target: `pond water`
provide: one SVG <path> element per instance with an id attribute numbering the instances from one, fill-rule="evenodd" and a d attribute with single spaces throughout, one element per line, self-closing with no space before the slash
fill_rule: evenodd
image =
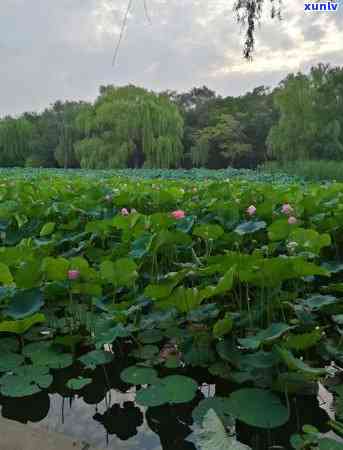
<path id="1" fill-rule="evenodd" d="M 192 411 L 201 398 L 215 395 L 226 396 L 234 388 L 220 379 L 213 379 L 200 369 L 188 373 L 202 385 L 196 397 L 191 403 L 172 406 L 168 405 L 150 408 L 143 408 L 134 403 L 136 388 L 122 382 L 119 377 L 123 365 L 117 361 L 112 364 L 98 368 L 92 374 L 93 382 L 81 390 L 78 395 L 72 397 L 65 386 L 66 380 L 78 373 L 77 367 L 56 371 L 53 384 L 49 390 L 27 398 L 15 399 L 0 397 L 0 409 L 3 417 L 61 433 L 87 442 L 99 448 L 122 450 L 193 450 L 197 448 L 192 441 L 191 433 L 193 428 Z M 238 422 L 236 428 L 237 436 L 239 440 L 258 450 L 273 449 L 290 449 L 289 439 L 292 434 L 301 431 L 302 424 L 312 424 L 323 432 L 329 431 L 326 422 L 333 417 L 330 407 L 331 398 L 329 393 L 321 386 L 317 395 L 309 395 L 290 398 L 291 419 L 285 426 L 272 430 L 260 430 Z"/>

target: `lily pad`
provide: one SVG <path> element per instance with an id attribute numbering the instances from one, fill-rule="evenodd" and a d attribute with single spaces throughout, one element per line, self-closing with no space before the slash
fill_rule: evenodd
<path id="1" fill-rule="evenodd" d="M 77 391 L 82 389 L 86 386 L 92 383 L 93 380 L 91 378 L 87 378 L 80 377 L 76 378 L 73 378 L 67 381 L 67 387 L 72 390 Z"/>
<path id="2" fill-rule="evenodd" d="M 143 406 L 158 406 L 167 403 L 174 404 L 190 402 L 194 397 L 198 388 L 197 383 L 191 378 L 180 375 L 174 375 L 161 379 L 159 383 L 139 391 L 136 396 L 136 402 Z"/>
<path id="3" fill-rule="evenodd" d="M 44 303 L 43 295 L 40 289 L 29 289 L 17 292 L 11 299 L 9 306 L 5 311 L 5 314 L 11 318 L 16 320 L 25 318 L 32 315 L 40 310 Z"/>
<path id="4" fill-rule="evenodd" d="M 18 368 L 14 371 L 3 376 L 0 380 L 0 391 L 3 396 L 18 398 L 32 395 L 39 392 L 43 389 L 49 388 L 54 378 L 49 373 L 49 369 L 46 367 L 24 366 Z"/>
<path id="5" fill-rule="evenodd" d="M 151 345 L 146 345 L 144 346 L 136 349 L 132 351 L 131 355 L 136 358 L 138 359 L 147 360 L 153 359 L 159 352 L 159 348 L 157 346 Z"/>
<path id="6" fill-rule="evenodd" d="M 201 450 L 251 450 L 251 448 L 235 439 L 235 436 L 230 436 L 227 432 L 222 422 L 214 410 L 210 409 L 205 416 L 202 424 L 202 428 L 194 432 L 196 442 Z"/>
<path id="7" fill-rule="evenodd" d="M 135 366 L 131 366 L 122 371 L 120 376 L 122 380 L 126 383 L 134 385 L 138 385 L 153 384 L 158 382 L 158 376 L 157 371 L 151 368 Z"/>
<path id="8" fill-rule="evenodd" d="M 95 369 L 95 367 L 101 365 L 108 364 L 113 360 L 113 356 L 110 352 L 106 352 L 102 350 L 94 350 L 80 357 L 79 359 L 83 365 L 87 368 L 91 369 Z"/>
<path id="9" fill-rule="evenodd" d="M 164 337 L 161 331 L 152 329 L 153 330 L 148 330 L 144 331 L 138 335 L 138 340 L 143 343 L 146 344 L 151 344 L 160 342 L 163 338 Z"/>
<path id="10" fill-rule="evenodd" d="M 14 369 L 19 366 L 22 365 L 25 359 L 22 355 L 14 353 L 1 353 L 0 364 L 0 372 L 6 372 L 6 371 Z"/>
<path id="11" fill-rule="evenodd" d="M 278 397 L 268 391 L 254 388 L 248 388 L 235 391 L 230 396 L 226 405 L 226 410 L 230 412 L 234 417 L 251 426 L 270 429 L 281 426 L 289 420 L 289 413 L 286 407 L 281 402 Z"/>
<path id="12" fill-rule="evenodd" d="M 62 352 L 58 347 L 53 345 L 49 342 L 37 342 L 26 345 L 23 350 L 23 354 L 27 357 L 31 359 L 32 363 L 36 366 L 42 367 L 43 366 L 55 369 L 60 369 L 68 367 L 73 364 L 73 356 L 70 354 Z"/>
<path id="13" fill-rule="evenodd" d="M 228 408 L 229 402 L 228 398 L 220 397 L 213 397 L 209 398 L 206 398 L 200 401 L 196 408 L 192 411 L 192 416 L 194 420 L 197 424 L 201 425 L 207 413 L 210 409 L 213 409 L 224 424 L 226 426 L 232 426 L 234 423 L 231 413 L 230 409 Z"/>

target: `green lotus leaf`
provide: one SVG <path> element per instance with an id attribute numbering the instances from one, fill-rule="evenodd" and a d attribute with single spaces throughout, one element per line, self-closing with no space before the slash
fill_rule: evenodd
<path id="1" fill-rule="evenodd" d="M 136 396 L 136 402 L 143 406 L 158 406 L 167 403 L 173 404 L 190 402 L 194 397 L 198 388 L 197 383 L 191 378 L 180 375 L 174 375 L 160 379 L 159 383 L 153 385 L 138 392 Z"/>
<path id="2" fill-rule="evenodd" d="M 138 359 L 147 360 L 153 359 L 159 352 L 159 348 L 157 346 L 151 345 L 146 345 L 133 350 L 131 353 L 132 356 Z"/>
<path id="3" fill-rule="evenodd" d="M 42 228 L 40 232 L 40 236 L 43 237 L 48 236 L 54 231 L 55 227 L 55 222 L 47 222 Z"/>
<path id="4" fill-rule="evenodd" d="M 35 342 L 25 346 L 23 349 L 23 353 L 26 357 L 31 359 L 32 363 L 36 366 L 41 367 L 47 367 L 55 369 L 60 369 L 68 367 L 73 364 L 73 356 L 67 353 L 63 353 L 60 349 L 49 342 Z"/>
<path id="5" fill-rule="evenodd" d="M 4 321 L 0 322 L 0 332 L 6 332 L 21 335 L 25 333 L 33 326 L 39 323 L 43 323 L 46 319 L 43 314 L 38 313 L 31 316 L 21 320 Z"/>
<path id="6" fill-rule="evenodd" d="M 69 380 L 68 379 L 67 386 L 68 388 L 75 391 L 81 390 L 86 386 L 92 383 L 93 380 L 91 378 L 87 378 L 79 377 L 77 378 L 73 378 Z"/>
<path id="7" fill-rule="evenodd" d="M 237 226 L 234 231 L 238 234 L 242 236 L 249 234 L 252 234 L 258 231 L 265 229 L 267 224 L 263 221 L 247 221 Z"/>
<path id="8" fill-rule="evenodd" d="M 141 236 L 132 243 L 132 249 L 130 253 L 130 257 L 139 259 L 146 255 L 149 251 L 153 240 L 153 235 L 146 233 Z"/>
<path id="9" fill-rule="evenodd" d="M 273 323 L 266 329 L 262 330 L 254 336 L 251 337 L 238 339 L 240 345 L 248 349 L 256 350 L 261 346 L 259 345 L 270 343 L 278 339 L 291 329 L 294 328 L 286 323 Z"/>
<path id="10" fill-rule="evenodd" d="M 112 284 L 116 286 L 132 286 L 135 280 L 139 276 L 136 270 L 137 266 L 133 259 L 127 258 L 121 258 L 114 262 L 110 261 L 103 261 L 100 266 L 100 274 L 103 279 L 107 282 Z"/>
<path id="11" fill-rule="evenodd" d="M 330 306 L 340 302 L 341 301 L 337 298 L 333 296 L 327 295 L 322 295 L 318 294 L 305 299 L 300 303 L 308 308 L 313 311 L 318 311 L 328 306 Z"/>
<path id="12" fill-rule="evenodd" d="M 17 367 L 23 364 L 25 359 L 22 355 L 14 353 L 1 353 L 0 362 L 0 372 L 5 372 L 9 370 L 15 369 Z"/>
<path id="13" fill-rule="evenodd" d="M 250 450 L 252 448 L 238 441 L 235 437 L 228 434 L 224 425 L 216 413 L 214 409 L 209 409 L 206 414 L 203 420 L 201 429 L 195 431 L 195 440 L 201 450 Z"/>
<path id="14" fill-rule="evenodd" d="M 17 339 L 13 337 L 3 337 L 1 338 L 0 339 L 0 354 L 9 353 L 16 353 L 19 349 L 19 343 Z"/>
<path id="15" fill-rule="evenodd" d="M 110 353 L 102 350 L 94 350 L 84 355 L 79 358 L 80 361 L 86 368 L 93 369 L 97 366 L 102 365 L 109 364 L 113 359 L 113 354 Z"/>
<path id="16" fill-rule="evenodd" d="M 269 429 L 281 426 L 289 420 L 289 413 L 287 407 L 283 405 L 277 396 L 266 390 L 251 388 L 236 390 L 230 396 L 226 405 L 226 410 L 231 413 L 234 417 L 251 426 Z"/>
<path id="17" fill-rule="evenodd" d="M 214 397 L 206 398 L 200 401 L 196 408 L 192 411 L 192 416 L 195 422 L 200 425 L 202 424 L 204 418 L 209 410 L 213 409 L 221 420 L 225 426 L 233 426 L 234 422 L 230 410 L 226 407 L 229 402 L 228 398 L 220 397 Z"/>
<path id="18" fill-rule="evenodd" d="M 46 367 L 24 366 L 16 368 L 13 372 L 7 374 L 0 378 L 0 391 L 3 396 L 18 398 L 32 395 L 39 392 L 43 389 L 47 388 L 52 384 L 53 378 L 49 373 L 49 369 Z"/>
<path id="19" fill-rule="evenodd" d="M 16 292 L 12 298 L 8 307 L 5 311 L 5 314 L 11 318 L 16 320 L 31 316 L 36 313 L 41 309 L 44 304 L 43 295 L 40 289 L 29 289 Z"/>
<path id="20" fill-rule="evenodd" d="M 193 230 L 193 235 L 198 236 L 205 240 L 207 240 L 211 239 L 215 240 L 219 238 L 224 234 L 224 230 L 223 229 L 220 225 L 210 224 L 205 224 L 207 225 L 202 225 L 196 226 Z"/>
<path id="21" fill-rule="evenodd" d="M 152 329 L 150 330 L 146 330 L 142 332 L 138 335 L 138 340 L 144 344 L 151 344 L 160 342 L 164 337 L 163 333 L 159 330 L 156 330 Z"/>
<path id="22" fill-rule="evenodd" d="M 303 373 L 310 377 L 318 377 L 327 375 L 327 370 L 324 368 L 313 368 L 307 364 L 302 360 L 295 357 L 292 352 L 286 349 L 279 346 L 275 346 L 275 351 L 290 370 L 302 372 Z"/>
<path id="23" fill-rule="evenodd" d="M 230 314 L 228 312 L 223 319 L 219 320 L 214 324 L 213 329 L 213 334 L 215 338 L 220 338 L 224 336 L 229 333 L 232 329 L 233 325 L 233 320 Z"/>
<path id="24" fill-rule="evenodd" d="M 13 278 L 9 268 L 7 265 L 1 262 L 0 263 L 0 283 L 4 285 L 4 286 L 8 286 L 13 284 Z"/>
<path id="25" fill-rule="evenodd" d="M 67 277 L 69 266 L 69 261 L 64 258 L 57 258 L 47 257 L 43 259 L 42 266 L 42 270 L 48 280 L 53 281 L 63 281 L 67 279 Z"/>
<path id="26" fill-rule="evenodd" d="M 137 404 L 147 407 L 153 407 L 162 405 L 168 403 L 168 394 L 165 389 L 163 384 L 156 384 L 140 390 L 137 392 L 135 400 Z"/>
<path id="27" fill-rule="evenodd" d="M 154 384 L 158 382 L 158 376 L 157 371 L 151 368 L 135 366 L 131 366 L 122 371 L 120 376 L 122 380 L 126 383 L 134 385 Z"/>

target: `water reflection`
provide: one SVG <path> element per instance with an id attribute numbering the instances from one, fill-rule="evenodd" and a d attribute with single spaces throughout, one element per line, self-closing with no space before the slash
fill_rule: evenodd
<path id="1" fill-rule="evenodd" d="M 128 401 L 124 402 L 122 407 L 117 403 L 106 410 L 104 414 L 96 413 L 93 417 L 94 420 L 102 424 L 106 430 L 108 434 L 112 435 L 115 434 L 120 440 L 127 440 L 136 435 L 137 433 L 137 428 L 143 424 L 144 420 L 143 414 L 138 406 L 136 406 L 134 402 Z"/>
<path id="2" fill-rule="evenodd" d="M 122 382 L 119 375 L 125 366 L 117 363 L 86 373 L 93 381 L 75 396 L 65 385 L 68 380 L 81 374 L 78 366 L 55 372 L 54 382 L 48 392 L 43 392 L 28 398 L 18 399 L 0 398 L 1 413 L 3 417 L 25 423 L 31 422 L 36 426 L 63 433 L 72 437 L 86 441 L 97 447 L 121 450 L 195 450 L 195 445 L 187 440 L 191 434 L 193 425 L 192 412 L 197 403 L 205 396 L 220 395 L 228 395 L 233 387 L 220 380 L 197 376 L 199 383 L 212 383 L 199 390 L 195 399 L 190 404 L 166 405 L 146 409 L 134 404 L 135 389 Z M 265 450 L 273 446 L 282 446 L 278 448 L 290 449 L 289 439 L 292 434 L 300 431 L 303 424 L 312 424 L 323 432 L 327 431 L 328 414 L 320 406 L 318 399 L 314 396 L 300 396 L 290 398 L 291 420 L 284 426 L 270 431 L 257 429 L 238 422 L 236 429 L 239 440 L 249 445 L 255 450 Z"/>

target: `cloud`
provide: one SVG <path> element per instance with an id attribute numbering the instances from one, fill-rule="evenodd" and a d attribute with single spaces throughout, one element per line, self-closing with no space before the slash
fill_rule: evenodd
<path id="1" fill-rule="evenodd" d="M 205 84 L 224 95 L 239 95 L 259 85 L 275 85 L 290 71 L 303 70 L 319 62 L 331 62 L 336 65 L 343 64 L 343 31 L 340 27 L 343 9 L 336 13 L 304 13 L 302 0 L 289 0 L 284 3 L 284 21 L 271 20 L 267 11 L 257 32 L 256 52 L 253 63 L 246 62 L 242 57 L 244 35 L 237 24 L 232 9 L 234 0 L 145 0 L 149 13 L 147 18 L 143 0 L 133 0 L 133 5 L 115 66 L 112 66 L 112 59 L 128 0 L 1 0 L 0 35 L 0 115 L 20 113 L 27 110 L 40 110 L 58 99 L 78 99 L 93 100 L 96 96 L 100 85 L 109 84 L 119 85 L 133 83 L 155 90 L 174 89 L 181 91 Z"/>

